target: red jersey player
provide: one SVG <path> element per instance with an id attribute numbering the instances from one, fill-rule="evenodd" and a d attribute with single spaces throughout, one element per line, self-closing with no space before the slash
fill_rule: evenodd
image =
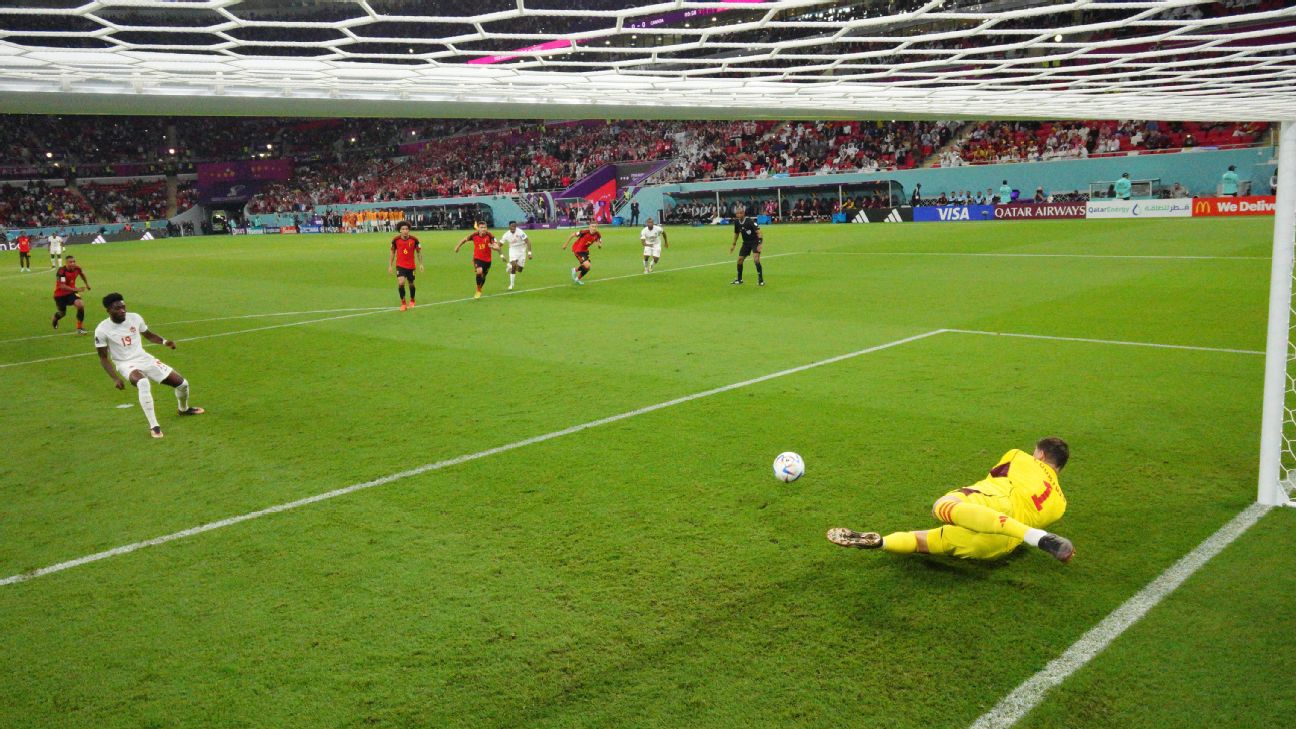
<path id="1" fill-rule="evenodd" d="M 583 279 L 590 270 L 591 266 L 589 249 L 591 244 L 596 244 L 602 249 L 601 236 L 597 229 L 597 223 L 591 221 L 586 228 L 572 233 L 562 247 L 565 251 L 568 244 L 572 244 L 572 250 L 578 261 L 578 265 L 571 270 L 572 279 L 575 283 L 583 285 Z"/>
<path id="2" fill-rule="evenodd" d="M 76 310 L 76 330 L 79 335 L 87 334 L 83 327 L 84 315 L 84 308 L 83 303 L 78 294 L 82 291 L 89 291 L 91 287 L 81 268 L 77 264 L 75 258 L 69 255 L 66 259 L 64 265 L 59 267 L 56 272 L 56 285 L 53 297 L 58 309 L 53 316 L 52 325 L 57 330 L 59 320 L 64 317 L 68 306 L 74 306 Z M 77 288 L 76 283 L 78 276 L 85 284 L 84 288 Z"/>
<path id="3" fill-rule="evenodd" d="M 16 240 L 18 248 L 20 263 L 20 271 L 30 272 L 30 250 L 31 246 L 30 241 L 30 237 L 24 233 L 20 233 Z"/>
<path id="4" fill-rule="evenodd" d="M 473 246 L 473 263 L 476 276 L 476 289 L 474 299 L 481 297 L 483 287 L 493 259 L 493 252 L 500 250 L 500 245 L 488 230 L 485 222 L 477 221 L 475 225 L 475 231 L 459 241 L 454 250 L 457 253 L 463 245 L 472 240 Z"/>
<path id="5" fill-rule="evenodd" d="M 389 263 L 389 275 L 393 270 L 394 264 L 396 273 L 402 312 L 415 306 L 415 269 L 424 270 L 419 240 L 410 234 L 410 223 L 402 221 L 396 226 L 400 234 L 392 239 Z M 409 288 L 409 300 L 406 304 L 406 284 Z"/>

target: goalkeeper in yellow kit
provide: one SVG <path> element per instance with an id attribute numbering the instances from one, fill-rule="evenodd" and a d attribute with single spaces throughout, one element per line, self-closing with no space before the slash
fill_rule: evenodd
<path id="1" fill-rule="evenodd" d="M 1066 499 L 1060 488 L 1058 473 L 1069 460 L 1069 447 L 1061 438 L 1040 439 L 1032 455 L 1017 449 L 1007 452 L 984 479 L 969 487 L 957 489 L 942 496 L 933 504 L 932 513 L 944 526 L 929 530 L 898 532 L 883 536 L 875 532 L 857 532 L 843 527 L 828 530 L 827 539 L 840 546 L 882 550 L 903 554 L 913 553 L 947 555 L 961 558 L 990 560 L 1004 557 L 1024 542 L 1039 548 L 1065 563 L 1071 559 L 1075 550 L 1070 540 L 1043 530 L 1061 517 L 1066 509 Z"/>

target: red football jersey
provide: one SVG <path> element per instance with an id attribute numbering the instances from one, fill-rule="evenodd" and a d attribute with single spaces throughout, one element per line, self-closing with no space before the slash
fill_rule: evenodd
<path id="1" fill-rule="evenodd" d="M 421 250 L 420 244 L 417 238 L 413 236 L 405 238 L 398 236 L 393 238 L 390 249 L 396 253 L 396 266 L 402 268 L 413 270 L 417 265 L 415 252 Z"/>
<path id="2" fill-rule="evenodd" d="M 18 250 L 23 253 L 26 253 L 30 252 L 30 238 L 25 235 L 17 237 Z"/>
<path id="3" fill-rule="evenodd" d="M 482 261 L 492 261 L 492 251 L 490 244 L 495 240 L 493 234 L 488 232 L 473 233 L 471 237 L 473 244 L 473 256 L 475 260 Z"/>
<path id="4" fill-rule="evenodd" d="M 78 266 L 63 266 L 58 269 L 56 273 L 56 286 L 54 292 L 54 296 L 63 296 L 69 294 L 76 293 L 76 284 L 77 278 L 81 273 L 81 268 Z"/>
<path id="5" fill-rule="evenodd" d="M 572 248 L 573 252 L 588 252 L 589 246 L 601 240 L 601 233 L 584 230 L 573 244 Z"/>

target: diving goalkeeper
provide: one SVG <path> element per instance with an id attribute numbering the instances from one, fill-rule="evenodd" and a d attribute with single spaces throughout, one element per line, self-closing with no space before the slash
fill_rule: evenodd
<path id="1" fill-rule="evenodd" d="M 829 529 L 827 539 L 840 546 L 882 550 L 893 553 L 950 555 L 957 558 L 991 560 L 1005 557 L 1023 542 L 1039 548 L 1065 563 L 1074 555 L 1074 547 L 1068 539 L 1043 530 L 1061 517 L 1067 507 L 1057 476 L 1069 459 L 1069 447 L 1061 438 L 1052 437 L 1039 440 L 1032 455 L 1016 448 L 1006 453 L 984 479 L 971 486 L 950 491 L 935 501 L 931 512 L 944 526 L 929 530 L 898 532 L 883 536 L 875 532 L 858 532 L 844 528 Z"/>

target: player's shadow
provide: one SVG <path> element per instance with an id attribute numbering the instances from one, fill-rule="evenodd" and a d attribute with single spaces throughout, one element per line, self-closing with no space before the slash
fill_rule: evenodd
<path id="1" fill-rule="evenodd" d="M 925 555 L 885 555 L 893 559 L 881 559 L 877 561 L 886 563 L 878 566 L 907 574 L 921 574 L 930 573 L 967 579 L 983 579 L 1017 563 L 1028 556 L 1028 550 L 1019 549 L 1002 558 L 994 560 L 968 560 L 949 557 Z"/>

